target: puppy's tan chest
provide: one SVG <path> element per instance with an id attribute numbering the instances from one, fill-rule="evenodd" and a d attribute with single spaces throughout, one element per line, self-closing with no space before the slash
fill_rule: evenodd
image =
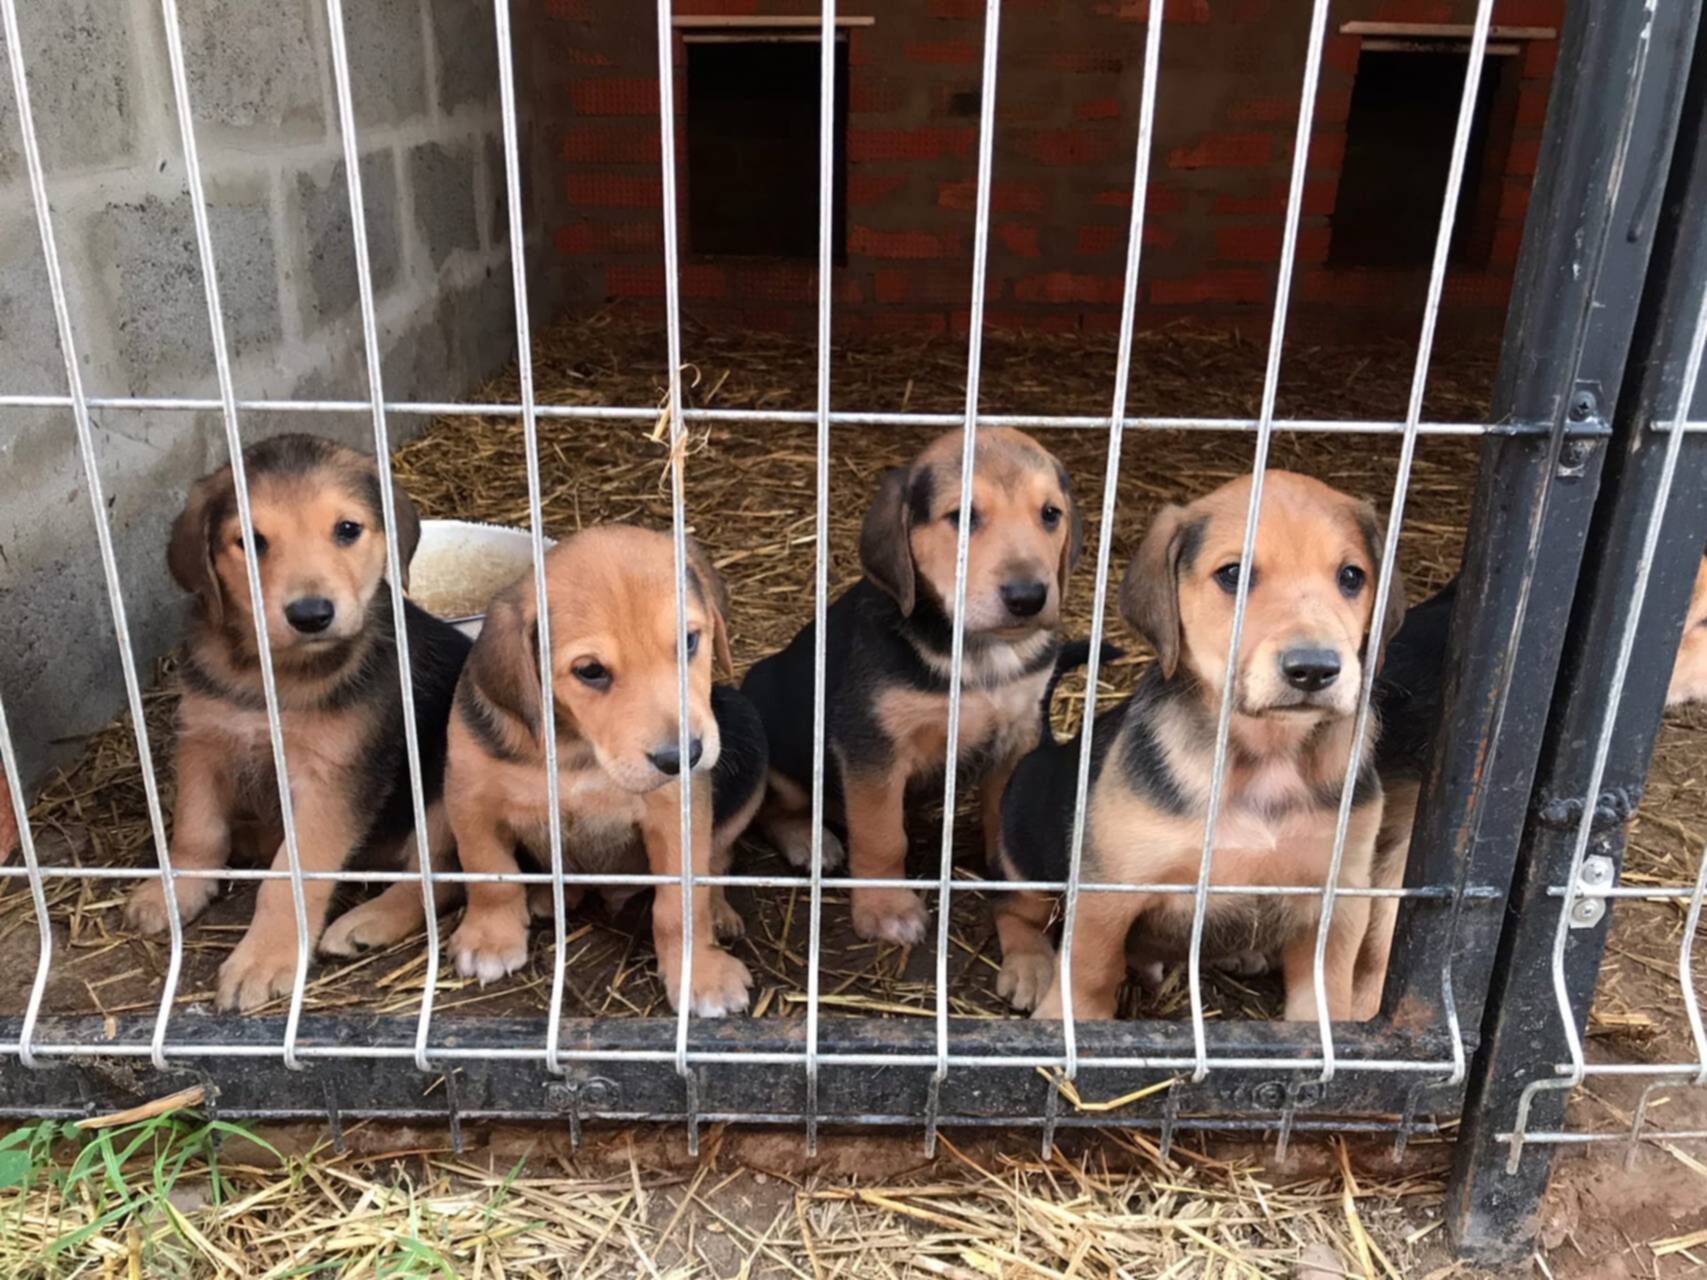
<path id="1" fill-rule="evenodd" d="M 968 688 L 961 690 L 958 753 L 962 761 L 974 756 L 1008 754 L 1008 748 L 1021 745 L 1035 725 L 1045 676 L 1011 682 L 992 690 Z M 909 690 L 889 690 L 878 697 L 876 710 L 879 724 L 896 746 L 897 762 L 909 775 L 941 769 L 947 748 L 949 701 L 947 694 Z"/>
<path id="2" fill-rule="evenodd" d="M 563 821 L 563 847 L 568 870 L 582 873 L 646 871 L 643 830 L 657 798 L 628 792 L 617 785 L 597 766 L 558 770 L 558 799 Z M 549 799 L 543 773 L 537 765 L 504 765 L 498 777 L 498 796 L 512 829 L 543 861 L 549 850 Z M 695 823 L 711 821 L 709 787 L 695 787 Z M 671 786 L 669 808 L 673 813 L 675 789 Z"/>
<path id="3" fill-rule="evenodd" d="M 345 777 L 360 760 L 363 744 L 359 724 L 351 717 L 282 710 L 279 721 L 288 770 L 293 786 L 320 784 L 330 779 Z M 186 699 L 181 705 L 180 733 L 207 741 L 229 756 L 233 775 L 272 778 L 271 740 L 266 714 L 235 709 L 225 704 Z"/>

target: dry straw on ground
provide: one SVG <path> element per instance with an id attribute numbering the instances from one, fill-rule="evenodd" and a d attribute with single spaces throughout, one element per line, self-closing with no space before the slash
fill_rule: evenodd
<path id="1" fill-rule="evenodd" d="M 199 1164 L 71 1247 L 48 1253 L 113 1200 L 88 1186 L 0 1193 L 0 1271 L 7 1275 L 453 1276 L 486 1278 L 795 1277 L 804 1280 L 973 1280 L 1074 1277 L 1292 1277 L 1302 1258 L 1332 1260 L 1327 1273 L 1379 1280 L 1460 1274 L 1443 1256 L 1437 1213 L 1440 1179 L 1434 1171 L 1355 1175 L 1342 1147 L 1317 1175 L 1275 1176 L 1252 1159 L 1179 1148 L 1166 1160 L 1142 1134 L 1112 1133 L 1047 1160 L 943 1140 L 944 1155 L 908 1170 L 794 1175 L 721 1150 L 722 1132 L 713 1129 L 697 1164 L 663 1163 L 622 1135 L 608 1137 L 599 1158 L 457 1156 L 433 1143 L 361 1156 L 321 1149 L 282 1164 L 248 1144 L 220 1160 L 217 1187 Z"/>

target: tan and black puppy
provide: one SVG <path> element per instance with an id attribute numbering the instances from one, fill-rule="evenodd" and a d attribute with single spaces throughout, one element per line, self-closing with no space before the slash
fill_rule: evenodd
<path id="1" fill-rule="evenodd" d="M 1704 558 L 1698 569 L 1667 696 L 1667 706 L 1707 701 L 1707 558 Z"/>
<path id="2" fill-rule="evenodd" d="M 681 866 L 679 708 L 673 549 L 668 534 L 616 524 L 585 530 L 555 547 L 545 556 L 565 871 L 583 874 L 679 874 Z M 447 799 L 462 866 L 471 873 L 515 873 L 518 844 L 543 866 L 549 861 L 549 805 L 542 728 L 535 589 L 529 574 L 496 596 L 459 685 L 450 736 Z M 733 842 L 755 814 L 763 793 L 766 754 L 762 727 L 747 701 L 729 687 L 713 687 L 713 665 L 728 675 L 727 600 L 721 580 L 698 549 L 690 547 L 687 606 L 690 749 L 685 771 L 693 790 L 692 868 L 699 876 L 726 871 Z M 459 973 L 488 982 L 526 962 L 530 913 L 550 914 L 550 895 L 513 884 L 469 884 L 467 915 L 450 943 Z M 744 1010 L 751 978 L 742 962 L 717 946 L 717 935 L 741 931 L 719 888 L 698 887 L 693 892 L 692 1010 L 700 1017 Z M 679 885 L 657 886 L 651 920 L 661 976 L 672 1005 L 677 1002 L 683 951 L 683 902 Z"/>
<path id="3" fill-rule="evenodd" d="M 1199 869 L 1220 697 L 1229 683 L 1234 701 L 1226 773 L 1210 883 L 1317 887 L 1326 879 L 1364 665 L 1380 658 L 1365 651 L 1383 534 L 1373 509 L 1303 475 L 1270 471 L 1265 484 L 1240 652 L 1227 651 L 1251 481 L 1243 477 L 1184 507 L 1166 507 L 1155 519 L 1120 587 L 1120 613 L 1157 650 L 1131 698 L 1096 719 L 1083 883 L 1193 884 Z M 1140 962 L 1183 957 L 1189 948 L 1193 895 L 1088 891 L 1079 898 L 1072 970 L 1075 1013 L 1086 1018 L 1112 1018 L 1131 947 Z M 1000 865 L 1009 879 L 1065 880 L 1079 744 L 1044 744 L 1019 765 L 1004 797 Z M 1257 897 L 1214 894 L 1208 898 L 1204 958 L 1280 954 L 1289 1019 L 1315 1017 L 1312 965 L 1319 901 L 1315 896 Z M 1053 904 L 1038 894 L 1002 894 L 996 916 L 1003 954 L 998 990 L 1039 1017 L 1060 1017 L 1059 975 L 1046 933 Z M 1331 1017 L 1370 1016 L 1353 1005 L 1353 972 L 1369 923 L 1369 898 L 1343 897 L 1336 901 L 1326 954 L 1325 995 Z M 1370 886 L 1383 805 L 1372 757 L 1374 723 L 1357 750 L 1360 763 L 1340 881 L 1343 887 Z M 1404 610 L 1403 583 L 1395 578 L 1385 630 L 1395 630 Z"/>
<path id="4" fill-rule="evenodd" d="M 317 436 L 285 435 L 251 446 L 244 454 L 255 539 L 302 868 L 314 872 L 338 871 L 360 853 L 403 867 L 417 864 L 391 594 L 385 583 L 386 556 L 378 473 L 372 458 Z M 239 524 L 233 475 L 228 466 L 198 481 L 173 527 L 167 560 L 174 579 L 197 598 L 182 661 L 176 756 L 177 788 L 171 848 L 173 868 L 211 870 L 227 865 L 234 829 L 257 824 L 277 850 L 272 868 L 287 869 L 245 562 L 249 553 Z M 455 629 L 405 602 L 416 717 L 433 861 L 449 866 L 451 836 L 441 800 L 446 728 L 455 684 L 470 644 Z M 218 1004 L 248 1010 L 290 990 L 296 967 L 296 920 L 288 881 L 262 881 L 250 929 L 219 971 Z M 419 885 L 402 882 L 344 915 L 321 937 L 333 884 L 310 879 L 304 883 L 310 940 L 329 953 L 347 954 L 404 937 L 424 919 Z M 132 926 L 153 934 L 168 927 L 163 886 L 153 879 L 134 889 L 125 909 Z M 419 522 L 408 496 L 394 489 L 399 559 L 407 567 L 419 537 Z M 212 878 L 176 881 L 178 908 L 186 921 L 199 913 L 218 890 Z"/>
<path id="5" fill-rule="evenodd" d="M 1424 769 L 1442 716 L 1443 668 L 1457 588 L 1456 579 L 1428 600 L 1411 609 L 1388 647 L 1388 659 L 1375 689 L 1383 727 L 1377 751 L 1377 765 L 1386 798 L 1375 881 L 1376 887 L 1395 888 L 1402 884 Z M 1667 707 L 1707 701 L 1707 561 L 1705 557 L 1698 567 L 1667 692 Z M 1374 901 L 1369 939 L 1359 963 L 1358 986 L 1360 1003 L 1379 1003 L 1397 914 L 1397 899 L 1384 898 Z"/>
<path id="6" fill-rule="evenodd" d="M 904 816 L 908 787 L 940 778 L 945 764 L 957 531 L 962 518 L 970 521 L 958 762 L 982 775 L 987 848 L 993 851 L 1001 792 L 1015 763 L 1037 742 L 1039 697 L 1054 670 L 1058 647 L 1055 632 L 1065 585 L 1082 547 L 1082 524 L 1062 465 L 1033 439 L 1018 431 L 992 428 L 977 432 L 971 511 L 960 511 L 962 432 L 937 438 L 908 466 L 886 472 L 863 524 L 859 547 L 864 578 L 829 606 L 826 639 L 826 823 L 847 831 L 847 858 L 853 877 L 901 878 L 908 845 Z M 814 626 L 808 624 L 785 649 L 753 666 L 742 687 L 762 715 L 771 747 L 770 791 L 760 820 L 772 842 L 797 866 L 809 859 Z M 859 935 L 908 945 L 922 939 L 927 916 L 917 894 L 903 888 L 854 889 L 851 917 Z M 840 840 L 825 831 L 826 860 L 833 864 L 844 856 Z"/>

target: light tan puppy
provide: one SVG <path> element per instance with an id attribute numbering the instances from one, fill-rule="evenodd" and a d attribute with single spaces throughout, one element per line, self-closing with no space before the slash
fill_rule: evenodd
<path id="1" fill-rule="evenodd" d="M 617 524 L 583 531 L 552 549 L 545 557 L 565 871 L 576 873 L 679 875 L 681 866 L 679 716 L 673 550 L 668 534 Z M 529 574 L 495 597 L 459 687 L 449 739 L 447 801 L 463 867 L 472 873 L 515 873 L 518 843 L 544 865 L 548 856 L 548 809 L 533 578 Z M 730 846 L 757 809 L 764 781 L 764 739 L 750 708 L 731 689 L 713 689 L 713 664 L 730 671 L 725 590 L 708 560 L 691 549 L 687 604 L 690 757 L 686 765 L 693 803 L 692 868 L 699 876 L 726 869 Z M 470 883 L 467 915 L 450 944 L 459 971 L 487 982 L 525 962 L 531 897 L 517 884 Z M 693 891 L 692 1011 L 704 1017 L 745 1009 L 751 980 L 744 964 L 717 945 L 717 932 L 740 929 L 720 892 L 701 886 Z M 662 979 L 672 1005 L 677 1001 L 683 953 L 683 901 L 679 884 L 656 887 L 651 923 Z M 531 906 L 543 909 L 549 895 L 535 893 Z"/>

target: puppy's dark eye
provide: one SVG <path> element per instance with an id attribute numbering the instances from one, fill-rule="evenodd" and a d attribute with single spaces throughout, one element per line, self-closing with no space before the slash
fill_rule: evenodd
<path id="1" fill-rule="evenodd" d="M 701 637 L 699 631 L 695 630 L 687 633 L 685 645 L 687 657 L 691 660 L 698 652 Z"/>
<path id="2" fill-rule="evenodd" d="M 1238 588 L 1240 576 L 1240 566 L 1238 562 L 1232 562 L 1216 569 L 1212 576 L 1217 585 L 1229 594 L 1235 594 Z"/>
<path id="3" fill-rule="evenodd" d="M 341 520 L 334 526 L 333 535 L 335 542 L 342 546 L 352 545 L 362 533 L 362 527 L 359 523 L 348 520 Z"/>
<path id="4" fill-rule="evenodd" d="M 1046 503 L 1043 507 L 1041 513 L 1042 522 L 1047 530 L 1053 531 L 1060 523 L 1063 513 L 1060 507 L 1053 503 Z"/>
<path id="5" fill-rule="evenodd" d="M 1356 565 L 1347 565 L 1340 570 L 1338 576 L 1338 585 L 1343 594 L 1348 597 L 1354 597 L 1361 591 L 1367 579 L 1365 571 Z"/>
<path id="6" fill-rule="evenodd" d="M 957 529 L 960 525 L 961 513 L 958 508 L 945 513 L 944 519 L 953 527 Z M 970 529 L 975 532 L 981 523 L 979 514 L 975 507 L 971 513 Z"/>
<path id="7" fill-rule="evenodd" d="M 258 554 L 264 555 L 268 549 L 268 541 L 265 536 L 257 532 L 254 536 L 254 543 Z M 245 543 L 242 535 L 238 534 L 233 543 L 240 551 L 244 549 Z"/>
<path id="8" fill-rule="evenodd" d="M 575 665 L 572 669 L 574 675 L 585 685 L 602 691 L 610 686 L 611 678 L 609 671 L 604 665 L 594 660 L 587 660 Z"/>

